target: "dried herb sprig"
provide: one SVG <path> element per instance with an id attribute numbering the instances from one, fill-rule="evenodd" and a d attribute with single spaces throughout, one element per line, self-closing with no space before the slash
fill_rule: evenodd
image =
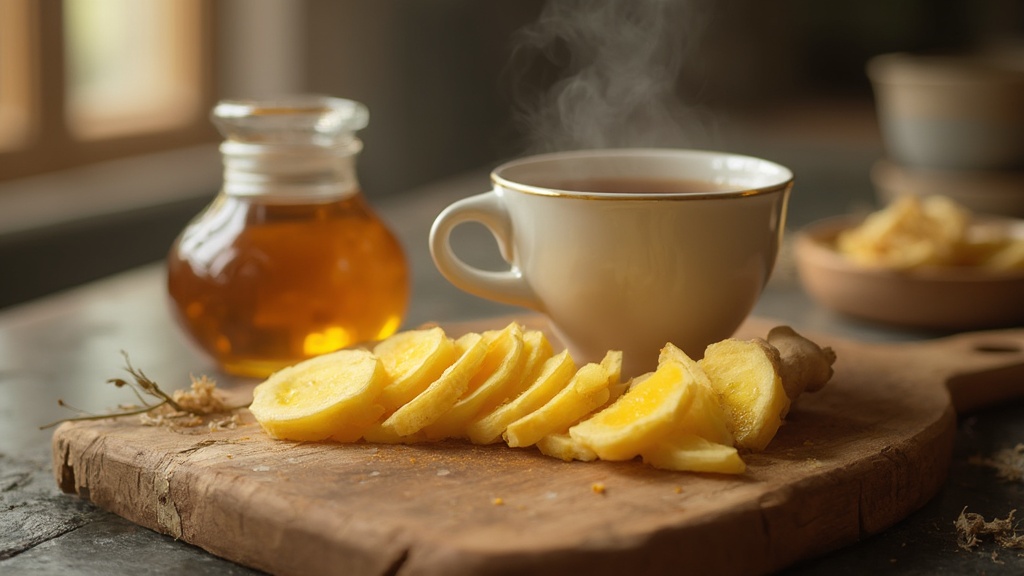
<path id="1" fill-rule="evenodd" d="M 47 429 L 65 422 L 97 420 L 144 414 L 166 405 L 175 412 L 189 414 L 195 416 L 202 416 L 201 412 L 185 408 L 172 397 L 162 390 L 157 383 L 133 366 L 127 353 L 122 351 L 125 361 L 125 371 L 131 376 L 130 380 L 119 378 L 111 378 L 106 382 L 120 388 L 128 387 L 134 393 L 141 403 L 143 407 L 129 408 L 106 414 L 89 414 L 66 403 L 62 399 L 58 399 L 58 405 L 70 409 L 85 415 L 61 419 L 40 427 L 40 429 Z M 158 402 L 152 403 L 145 397 L 157 398 Z"/>

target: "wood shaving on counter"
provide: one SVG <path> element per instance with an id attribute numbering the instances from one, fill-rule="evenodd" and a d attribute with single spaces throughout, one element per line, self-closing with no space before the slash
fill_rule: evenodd
<path id="1" fill-rule="evenodd" d="M 983 540 L 978 536 L 992 535 L 996 544 L 1003 548 L 1010 549 L 1024 549 L 1024 535 L 1017 534 L 1014 518 L 1016 510 L 1011 510 L 1007 517 L 1003 519 L 996 518 L 991 521 L 986 521 L 982 515 L 975 513 L 967 512 L 966 506 L 961 512 L 954 524 L 956 529 L 958 546 L 965 550 L 971 550 L 980 544 Z"/>
<path id="2" fill-rule="evenodd" d="M 997 476 L 1002 480 L 1010 482 L 1019 482 L 1024 481 L 1024 444 L 1018 443 L 1015 447 L 998 451 L 990 457 L 976 456 L 969 458 L 968 462 L 973 465 L 986 466 L 995 469 Z"/>

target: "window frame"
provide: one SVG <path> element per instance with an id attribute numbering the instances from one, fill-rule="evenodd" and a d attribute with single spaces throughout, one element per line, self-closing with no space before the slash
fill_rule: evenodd
<path id="1" fill-rule="evenodd" d="M 187 122 L 171 128 L 157 128 L 144 132 L 97 138 L 76 136 L 67 119 L 65 107 L 65 62 L 62 0 L 0 0 L 24 15 L 28 47 L 26 70 L 19 70 L 29 82 L 29 94 L 25 106 L 28 112 L 30 129 L 20 145 L 0 147 L 0 181 L 9 180 L 111 160 L 169 150 L 216 141 L 217 135 L 206 114 L 217 100 L 216 82 L 218 50 L 214 37 L 217 15 L 216 3 L 200 0 L 196 6 L 198 65 L 196 72 L 199 104 L 193 117 Z"/>

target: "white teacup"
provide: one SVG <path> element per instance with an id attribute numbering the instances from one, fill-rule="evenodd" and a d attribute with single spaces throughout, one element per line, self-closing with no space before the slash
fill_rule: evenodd
<path id="1" fill-rule="evenodd" d="M 455 202 L 437 217 L 430 233 L 430 249 L 437 268 L 455 286 L 477 296 L 538 311 L 549 317 L 555 331 L 579 363 L 598 360 L 609 350 L 623 350 L 624 376 L 633 376 L 654 368 L 660 349 L 669 341 L 698 359 L 708 344 L 729 337 L 750 313 L 772 271 L 782 237 L 793 172 L 766 160 L 726 153 L 667 149 L 604 149 L 539 155 L 509 162 L 492 171 L 493 190 Z M 463 262 L 451 249 L 450 234 L 458 224 L 473 221 L 484 224 L 493 234 L 510 269 L 496 272 L 478 269 Z"/>

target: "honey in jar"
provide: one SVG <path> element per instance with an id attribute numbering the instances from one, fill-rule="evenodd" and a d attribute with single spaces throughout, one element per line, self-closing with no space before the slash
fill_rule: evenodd
<path id="1" fill-rule="evenodd" d="M 227 140 L 221 146 L 225 167 L 224 186 L 212 203 L 186 227 L 172 246 L 168 259 L 168 287 L 176 317 L 194 341 L 228 373 L 262 378 L 287 365 L 360 342 L 386 338 L 401 326 L 409 295 L 408 267 L 400 244 L 369 206 L 356 178 L 355 159 L 362 145 L 353 133 L 367 124 L 368 115 L 364 105 L 348 100 L 310 96 L 270 102 L 224 101 L 214 109 L 213 120 Z"/>

